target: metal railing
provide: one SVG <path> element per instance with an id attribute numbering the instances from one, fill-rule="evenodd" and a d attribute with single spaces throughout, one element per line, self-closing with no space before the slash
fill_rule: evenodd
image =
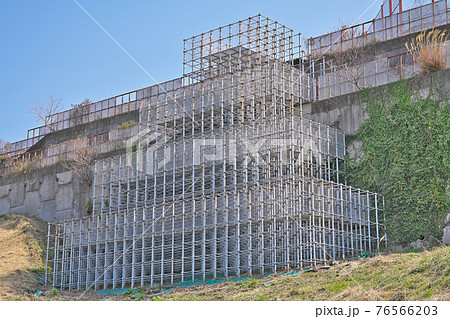
<path id="1" fill-rule="evenodd" d="M 414 53 L 413 55 L 411 51 L 406 52 L 395 55 L 387 57 L 388 71 L 399 70 L 399 69 L 409 65 L 415 64 Z"/>
<path id="2" fill-rule="evenodd" d="M 104 153 L 125 148 L 127 140 L 138 133 L 138 127 L 135 126 L 123 129 L 111 131 L 72 140 L 31 151 L 27 151 L 21 154 L 10 156 L 2 155 L 2 160 L 0 168 L 0 176 L 24 169 L 26 165 L 31 165 L 33 169 L 51 165 L 61 161 L 70 160 L 74 155 L 76 149 L 87 147 L 93 152 L 100 153 Z"/>
<path id="3" fill-rule="evenodd" d="M 346 50 L 351 48 L 363 46 L 378 41 L 385 41 L 431 28 L 448 24 L 450 20 L 450 13 L 448 7 L 447 0 L 442 0 L 415 8 L 363 23 L 323 35 L 308 39 L 308 54 L 315 58 L 325 54 L 329 54 Z"/>
<path id="4" fill-rule="evenodd" d="M 402 53 L 366 63 L 349 68 L 338 67 L 328 68 L 321 68 L 320 73 L 315 73 L 316 81 L 316 100 L 322 100 L 338 96 L 355 92 L 362 88 L 375 87 L 386 84 L 409 78 L 421 72 L 420 66 L 415 62 L 413 54 L 408 51 Z M 443 43 L 443 48 L 445 51 L 446 65 L 450 67 L 450 41 Z M 323 64 L 327 62 L 319 62 Z"/>
<path id="5" fill-rule="evenodd" d="M 10 143 L 8 152 L 0 153 L 3 156 L 9 156 L 11 157 L 25 153 L 28 149 L 34 145 L 46 135 L 50 133 L 99 120 L 139 109 L 139 101 L 144 98 L 155 96 L 161 92 L 167 91 L 171 91 L 182 86 L 182 79 L 178 78 L 173 80 L 168 81 L 155 85 L 123 94 L 86 105 L 61 112 L 52 115 L 47 118 L 47 125 L 34 128 L 28 130 L 26 139 L 16 142 Z"/>
<path id="6" fill-rule="evenodd" d="M 109 132 L 106 132 L 98 134 L 95 135 L 87 136 L 87 145 L 89 146 L 93 146 L 104 143 L 109 141 Z"/>

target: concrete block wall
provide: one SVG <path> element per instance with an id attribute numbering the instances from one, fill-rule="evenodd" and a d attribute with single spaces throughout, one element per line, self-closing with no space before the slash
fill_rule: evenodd
<path id="1" fill-rule="evenodd" d="M 46 221 L 56 221 L 80 217 L 86 214 L 86 206 L 92 197 L 92 188 L 84 183 L 75 175 L 70 171 L 65 171 L 61 168 L 55 167 L 47 167 L 35 171 L 31 174 L 26 174 L 14 176 L 10 176 L 7 181 L 0 181 L 0 214 L 7 213 L 12 213 L 25 214 L 37 217 Z"/>
<path id="2" fill-rule="evenodd" d="M 57 164 L 19 174 L 14 174 L 4 177 L 0 177 L 0 214 L 9 213 L 25 214 L 37 217 L 47 221 L 58 221 L 80 217 L 86 214 L 86 206 L 92 197 L 92 188 L 83 183 L 78 177 Z M 79 137 L 83 137 L 98 134 L 116 129 L 118 125 L 130 121 L 139 122 L 139 114 L 138 110 L 128 112 L 48 134 L 30 149 L 30 151 L 47 147 Z M 123 151 L 119 150 L 106 154 L 101 156 L 112 156 Z"/>

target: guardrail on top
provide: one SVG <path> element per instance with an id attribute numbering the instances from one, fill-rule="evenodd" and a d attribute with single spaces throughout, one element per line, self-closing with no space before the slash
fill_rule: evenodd
<path id="1" fill-rule="evenodd" d="M 446 24 L 450 23 L 450 13 L 448 7 L 447 0 L 441 0 L 435 2 L 380 18 L 353 26 L 317 37 L 308 39 L 308 54 L 315 58 L 328 53 L 328 54 L 347 50 L 353 47 L 359 47 L 377 41 L 384 41 Z"/>
<path id="2" fill-rule="evenodd" d="M 176 79 L 172 80 L 123 94 L 86 105 L 77 107 L 51 115 L 48 119 L 48 125 L 52 131 L 57 131 L 106 118 L 131 111 L 139 108 L 137 101 L 164 92 L 169 92 L 182 86 L 182 82 L 181 77 Z"/>
<path id="3" fill-rule="evenodd" d="M 355 66 L 347 68 L 339 66 L 335 66 L 331 68 L 321 69 L 315 74 L 316 84 L 317 89 L 316 100 L 323 100 L 338 96 L 355 92 L 363 88 L 376 87 L 404 79 L 410 78 L 421 72 L 420 66 L 415 62 L 414 55 L 409 50 L 402 53 L 382 58 Z M 450 68 L 450 40 L 441 44 L 445 52 L 445 65 Z"/>
<path id="4" fill-rule="evenodd" d="M 105 118 L 128 112 L 139 108 L 138 101 L 144 98 L 156 95 L 163 92 L 169 92 L 182 86 L 182 78 L 175 79 L 134 91 L 129 92 L 110 98 L 106 99 L 83 106 L 71 109 L 54 114 L 48 117 L 48 124 L 28 130 L 26 139 L 8 144 L 8 152 L 0 153 L 2 156 L 16 156 L 24 153 L 47 134 L 79 125 L 84 124 Z"/>
<path id="5" fill-rule="evenodd" d="M 26 152 L 12 156 L 6 156 L 2 155 L 0 158 L 0 177 L 4 176 L 12 172 L 18 172 L 28 168 L 33 169 L 50 165 L 73 158 L 75 149 L 87 147 L 94 152 L 101 153 L 105 153 L 126 148 L 126 141 L 139 133 L 139 127 L 136 125 L 123 129 L 110 131 L 85 137 L 74 139 L 57 144 L 50 145 L 44 148 Z"/>

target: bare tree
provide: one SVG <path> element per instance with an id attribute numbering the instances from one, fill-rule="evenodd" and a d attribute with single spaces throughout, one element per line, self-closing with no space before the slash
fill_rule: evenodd
<path id="1" fill-rule="evenodd" d="M 5 169 L 7 168 L 10 162 L 10 157 L 4 154 L 7 153 L 11 151 L 11 147 L 10 143 L 2 139 L 0 139 L 0 177 L 3 177 L 7 172 Z"/>
<path id="2" fill-rule="evenodd" d="M 0 138 L 0 154 L 5 153 L 7 153 L 11 151 L 11 144 L 8 142 Z"/>
<path id="3" fill-rule="evenodd" d="M 353 38 L 358 38 L 358 37 L 366 35 L 367 31 L 363 30 L 363 28 L 362 24 L 358 25 L 355 25 L 355 21 L 349 20 L 351 19 L 343 20 L 339 19 L 337 27 L 334 28 L 333 32 L 340 31 L 341 33 L 341 37 L 338 41 L 344 41 L 349 40 Z"/>
<path id="4" fill-rule="evenodd" d="M 358 90 L 362 90 L 364 87 L 364 78 L 365 66 L 368 61 L 368 57 L 370 56 L 369 51 L 373 45 L 369 44 L 363 46 L 356 46 L 335 54 L 332 56 L 328 63 L 328 68 L 329 66 L 331 72 L 335 72 L 339 77 L 348 82 L 354 85 Z"/>
<path id="5" fill-rule="evenodd" d="M 56 131 L 52 127 L 52 115 L 62 111 L 61 99 L 56 99 L 50 96 L 49 101 L 43 104 L 41 103 L 37 104 L 28 110 L 37 120 L 41 122 L 52 131 Z"/>
<path id="6" fill-rule="evenodd" d="M 71 125 L 79 125 L 83 123 L 83 118 L 84 116 L 89 114 L 89 105 L 92 103 L 89 98 L 85 98 L 81 103 L 77 104 L 73 104 L 71 105 L 71 109 L 69 115 L 69 119 L 71 123 Z"/>
<path id="7" fill-rule="evenodd" d="M 68 158 L 68 160 L 62 163 L 65 168 L 72 171 L 75 175 L 79 177 L 82 182 L 89 186 L 91 186 L 93 182 L 93 166 L 98 154 L 94 149 L 88 146 L 83 146 L 82 142 L 83 141 L 79 140 L 74 142 L 74 146 L 73 155 Z"/>

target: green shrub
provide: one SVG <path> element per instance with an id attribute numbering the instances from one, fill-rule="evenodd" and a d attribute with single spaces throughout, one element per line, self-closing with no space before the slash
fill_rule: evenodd
<path id="1" fill-rule="evenodd" d="M 121 124 L 116 128 L 119 130 L 121 130 L 135 126 L 138 124 L 136 121 L 131 120 L 127 122 L 125 122 Z"/>
<path id="2" fill-rule="evenodd" d="M 241 283 L 241 287 L 247 287 L 252 288 L 256 287 L 260 285 L 260 283 L 258 279 L 251 279 L 247 280 Z"/>

